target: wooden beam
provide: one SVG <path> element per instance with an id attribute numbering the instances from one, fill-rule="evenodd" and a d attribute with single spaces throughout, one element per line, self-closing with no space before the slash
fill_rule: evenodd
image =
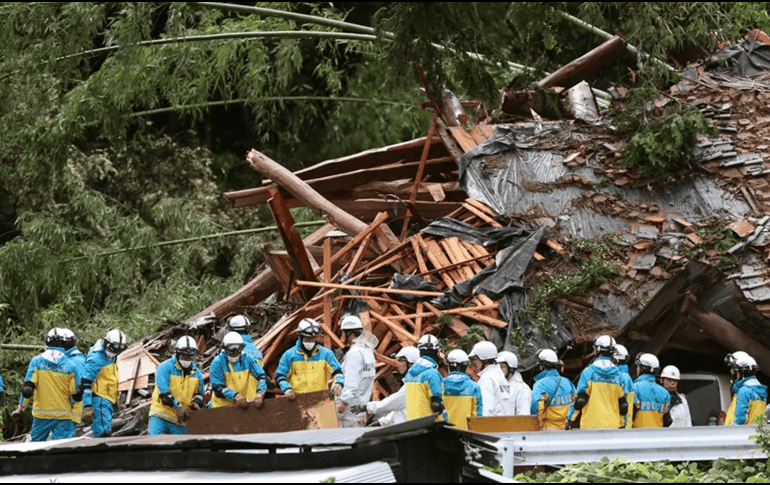
<path id="1" fill-rule="evenodd" d="M 770 374 L 770 349 L 761 344 L 753 337 L 747 334 L 730 322 L 713 312 L 700 308 L 695 307 L 690 309 L 686 318 L 693 323 L 701 328 L 715 340 L 723 345 L 731 351 L 736 351 L 741 350 L 750 354 L 757 362 L 759 366 L 766 374 Z"/>
<path id="2" fill-rule="evenodd" d="M 395 294 L 402 294 L 420 296 L 440 296 L 444 293 L 438 292 L 434 292 L 414 290 L 406 290 L 389 288 L 371 287 L 330 283 L 326 283 L 311 281 L 297 281 L 297 285 L 302 286 L 333 289 L 338 290 L 351 290 L 367 292 L 373 292 Z"/>
<path id="3" fill-rule="evenodd" d="M 389 330 L 393 331 L 394 336 L 398 338 L 402 343 L 409 345 L 414 345 L 417 341 L 414 336 L 410 334 L 403 328 L 396 323 L 391 321 L 387 319 L 375 312 L 370 311 L 370 316 L 387 326 Z"/>
<path id="4" fill-rule="evenodd" d="M 400 237 L 401 241 L 405 239 L 412 213 L 412 209 L 417 197 L 417 193 L 424 174 L 425 169 L 430 146 L 429 140 L 432 140 L 436 125 L 437 114 L 434 114 L 431 120 L 429 127 L 425 145 L 422 152 L 417 173 L 415 177 L 410 196 L 409 202 Z"/>
<path id="5" fill-rule="evenodd" d="M 568 89 L 597 72 L 602 68 L 610 64 L 615 61 L 622 55 L 625 44 L 624 40 L 618 36 L 614 36 L 589 52 L 565 65 L 537 83 L 540 88 L 546 88 L 558 86 Z"/>

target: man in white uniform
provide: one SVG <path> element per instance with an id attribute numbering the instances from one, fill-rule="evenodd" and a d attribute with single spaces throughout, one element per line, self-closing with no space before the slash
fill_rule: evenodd
<path id="1" fill-rule="evenodd" d="M 509 384 L 509 392 L 510 398 L 514 407 L 514 415 L 528 415 L 530 411 L 532 392 L 531 388 L 524 382 L 521 374 L 517 371 L 518 359 L 514 353 L 507 351 L 503 351 L 498 354 L 497 361 L 501 368 Z"/>
<path id="2" fill-rule="evenodd" d="M 347 314 L 340 322 L 340 327 L 346 344 L 350 344 L 350 348 L 345 355 L 341 365 L 345 381 L 345 385 L 337 401 L 337 408 L 340 427 L 362 427 L 364 423 L 364 410 L 371 398 L 375 375 L 375 358 L 372 350 L 377 344 L 377 338 L 369 332 L 363 333 L 362 321 L 356 316 Z"/>
<path id="3" fill-rule="evenodd" d="M 666 390 L 668 390 L 671 396 L 671 407 L 669 413 L 672 420 L 670 427 L 692 427 L 691 416 L 688 403 L 684 394 L 678 392 L 677 390 L 680 377 L 680 372 L 677 367 L 670 365 L 664 368 L 661 372 L 661 383 Z"/>
<path id="4" fill-rule="evenodd" d="M 478 383 L 481 389 L 484 416 L 511 416 L 515 414 L 514 406 L 510 396 L 509 384 L 496 360 L 498 352 L 496 347 L 492 342 L 483 341 L 476 344 L 469 355 L 471 359 L 471 367 L 479 377 Z"/>
<path id="5" fill-rule="evenodd" d="M 403 384 L 399 390 L 380 401 L 371 401 L 366 406 L 366 410 L 369 415 L 375 417 L 381 426 L 385 426 L 402 423 L 407 421 L 406 414 L 406 388 Z M 411 346 L 403 348 L 395 355 L 400 364 L 398 371 L 401 375 L 406 375 L 410 367 L 420 359 L 420 352 L 416 347 Z"/>

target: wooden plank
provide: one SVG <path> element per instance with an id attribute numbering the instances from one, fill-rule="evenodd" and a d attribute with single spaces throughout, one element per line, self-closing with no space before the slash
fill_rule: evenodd
<path id="1" fill-rule="evenodd" d="M 467 325 L 457 318 L 452 315 L 448 313 L 451 322 L 450 327 L 457 335 L 461 337 L 467 334 L 469 329 Z M 442 316 L 442 312 L 437 309 L 432 305 L 430 303 L 424 302 L 425 307 L 438 318 Z"/>
<path id="2" fill-rule="evenodd" d="M 271 269 L 281 285 L 281 289 L 285 294 L 289 294 L 294 278 L 294 271 L 291 266 L 289 254 L 277 254 L 273 252 L 269 245 L 265 245 L 262 249 L 262 254 L 270 269 Z"/>
<path id="3" fill-rule="evenodd" d="M 418 266 L 421 274 L 427 282 L 432 282 L 432 278 L 430 278 L 428 269 L 423 256 L 422 250 L 418 242 L 418 238 L 413 237 L 409 239 L 411 243 Z"/>
<path id="4" fill-rule="evenodd" d="M 284 325 L 282 329 L 275 335 L 273 335 L 269 341 L 270 343 L 269 347 L 266 350 L 263 355 L 264 358 L 263 363 L 267 364 L 271 360 L 275 353 L 278 349 L 278 347 L 283 339 L 288 333 L 290 329 L 289 325 Z M 263 338 L 258 341 L 258 347 L 264 348 L 264 346 L 268 341 Z"/>
<path id="5" fill-rule="evenodd" d="M 136 382 L 141 366 L 142 357 L 140 356 L 136 358 L 135 368 L 131 379 L 129 388 L 127 392 L 125 401 L 124 405 L 128 406 L 130 404 L 133 392 L 136 386 Z"/>
<path id="6" fill-rule="evenodd" d="M 443 248 L 445 253 L 451 262 L 451 266 L 456 266 L 454 268 L 463 279 L 463 281 L 471 278 L 476 275 L 467 264 L 458 264 L 465 260 L 456 249 L 456 244 L 458 240 L 455 236 L 450 238 L 444 238 L 439 241 L 439 243 Z"/>
<path id="7" fill-rule="evenodd" d="M 492 255 L 497 253 L 491 253 L 483 246 L 461 241 L 461 245 L 473 256 L 483 263 L 485 266 L 490 264 L 495 261 Z"/>
<path id="8" fill-rule="evenodd" d="M 388 219 L 388 213 L 380 212 L 373 222 L 366 227 L 366 229 L 354 236 L 343 248 L 333 255 L 330 261 L 330 265 L 332 265 L 341 259 L 346 254 L 361 243 L 368 236 L 373 235 L 374 231 L 384 222 Z M 317 276 L 321 273 L 321 269 L 314 275 Z M 331 283 L 331 280 L 326 281 Z"/>
<path id="9" fill-rule="evenodd" d="M 401 309 L 399 305 L 392 305 L 391 308 L 393 311 L 403 318 L 400 318 L 400 320 L 404 321 L 414 330 L 416 326 L 412 320 L 410 316 L 409 316 Z M 385 318 L 392 318 L 390 315 Z"/>
<path id="10" fill-rule="evenodd" d="M 375 312 L 370 311 L 370 316 L 386 325 L 393 333 L 395 337 L 399 339 L 403 343 L 408 343 L 408 345 L 415 345 L 417 341 L 415 338 L 399 325 L 387 319 Z"/>
<path id="11" fill-rule="evenodd" d="M 388 288 L 372 287 L 350 285 L 318 282 L 314 281 L 298 281 L 297 285 L 320 288 L 328 288 L 336 290 L 351 290 L 367 292 L 372 292 L 396 294 L 403 294 L 421 296 L 441 296 L 443 292 L 434 292 L 414 290 L 408 290 Z"/>
<path id="12" fill-rule="evenodd" d="M 447 128 L 450 133 L 460 146 L 460 147 L 464 152 L 468 152 L 477 146 L 478 144 L 470 134 L 465 131 L 463 127 L 448 126 Z"/>
<path id="13" fill-rule="evenodd" d="M 331 344 L 331 335 L 334 335 L 332 328 L 332 315 L 331 294 L 326 294 L 323 298 L 323 319 L 325 330 L 323 338 L 325 348 L 330 348 Z M 330 282 L 334 276 L 331 269 L 332 265 L 331 240 L 328 238 L 324 240 L 323 251 L 324 251 L 323 264 L 324 282 Z M 344 347 L 343 343 L 340 348 Z"/>
<path id="14" fill-rule="evenodd" d="M 472 126 L 468 132 L 468 133 L 476 144 L 476 145 L 480 145 L 487 141 L 488 137 L 489 138 L 479 126 Z"/>
<path id="15" fill-rule="evenodd" d="M 542 88 L 546 88 L 558 86 L 568 89 L 577 84 L 581 81 L 589 78 L 593 79 L 594 73 L 599 72 L 603 67 L 611 65 L 623 55 L 625 45 L 625 41 L 620 37 L 616 35 L 590 51 L 576 59 L 566 64 L 538 82 L 538 87 Z"/>
<path id="16" fill-rule="evenodd" d="M 464 202 L 480 210 L 493 218 L 497 217 L 493 210 L 483 203 L 475 199 L 469 197 Z"/>
<path id="17" fill-rule="evenodd" d="M 466 312 L 466 315 L 477 320 L 492 326 L 499 328 L 507 328 L 509 323 L 475 312 Z"/>
<path id="18" fill-rule="evenodd" d="M 444 253 L 444 252 L 435 241 L 428 240 L 430 241 L 426 241 L 427 254 L 433 265 L 437 268 L 443 268 L 451 266 L 451 262 Z M 457 284 L 462 283 L 466 279 L 455 269 L 451 269 L 439 273 L 450 288 Z"/>
<path id="19" fill-rule="evenodd" d="M 470 314 L 478 311 L 498 308 L 499 304 L 498 302 L 494 302 L 491 304 L 469 307 L 460 307 L 444 310 L 442 312 L 450 315 L 461 314 Z M 408 314 L 389 315 L 384 318 L 397 321 L 413 318 L 417 318 L 434 316 L 435 312 L 423 312 Z"/>
<path id="20" fill-rule="evenodd" d="M 545 245 L 549 247 L 555 251 L 560 254 L 564 254 L 565 252 L 564 248 L 556 242 L 549 239 L 545 241 Z"/>
<path id="21" fill-rule="evenodd" d="M 364 255 L 368 249 L 374 234 L 372 233 L 366 236 L 355 254 L 348 268 L 347 273 L 353 273 L 357 270 L 359 265 L 361 262 Z"/>
<path id="22" fill-rule="evenodd" d="M 458 262 L 467 261 L 474 275 L 477 274 L 483 270 L 483 267 L 477 262 L 466 248 L 464 244 L 457 238 L 453 238 L 449 241 L 451 242 L 454 252 L 459 255 L 460 259 Z"/>
<path id="23" fill-rule="evenodd" d="M 286 249 L 290 256 L 294 273 L 298 278 L 307 279 L 314 279 L 315 275 L 303 243 L 294 225 L 294 220 L 283 198 L 278 190 L 271 190 L 272 197 L 268 202 L 269 207 Z M 310 298 L 314 292 L 312 290 L 308 291 L 303 291 L 303 295 L 306 300 Z"/>
<path id="24" fill-rule="evenodd" d="M 391 342 L 393 338 L 393 332 L 388 329 L 385 334 L 385 335 L 382 340 L 378 345 L 377 350 L 380 353 L 384 352 L 387 349 Z"/>
<path id="25" fill-rule="evenodd" d="M 427 141 L 432 140 L 436 125 L 437 116 L 435 113 L 431 120 L 429 127 L 425 145 L 420 160 L 419 165 L 410 194 L 409 202 L 400 237 L 401 241 L 405 239 L 412 213 L 412 209 L 417 198 L 417 193 L 424 174 L 430 145 Z"/>
<path id="26" fill-rule="evenodd" d="M 437 131 L 446 149 L 459 165 L 460 159 L 465 152 L 463 149 L 458 146 L 457 141 L 453 138 L 442 119 L 437 119 Z"/>
<path id="27" fill-rule="evenodd" d="M 390 357 L 384 355 L 380 352 L 379 351 L 375 351 L 374 353 L 376 361 L 382 362 L 392 367 L 397 369 L 399 367 L 399 363 L 398 360 L 390 358 Z"/>
<path id="28" fill-rule="evenodd" d="M 467 417 L 468 430 L 480 433 L 522 432 L 523 431 L 539 431 L 539 426 L 538 417 L 534 415 L 525 415 L 521 416 L 494 416 L 472 417 Z"/>
<path id="29" fill-rule="evenodd" d="M 466 202 L 467 203 L 463 204 L 465 208 L 480 218 L 494 227 L 501 227 L 501 224 L 495 220 L 495 218 L 487 214 L 478 208 Z"/>
<path id="30" fill-rule="evenodd" d="M 418 339 L 422 336 L 422 323 L 423 317 L 419 316 L 415 320 L 414 336 Z M 423 307 L 423 303 L 418 301 L 416 308 L 416 315 L 422 313 Z"/>

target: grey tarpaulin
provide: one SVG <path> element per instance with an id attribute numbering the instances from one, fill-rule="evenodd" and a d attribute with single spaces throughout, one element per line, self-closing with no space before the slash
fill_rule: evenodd
<path id="1" fill-rule="evenodd" d="M 716 52 L 709 57 L 706 62 L 706 68 L 719 68 L 724 66 L 725 60 L 730 66 L 729 73 L 734 76 L 748 77 L 763 73 L 770 70 L 770 45 L 756 42 L 748 42 L 738 45 L 729 45 Z"/>
<path id="2" fill-rule="evenodd" d="M 446 217 L 444 217 L 436 220 L 421 230 L 424 233 L 437 236 L 444 238 L 452 237 L 456 237 L 464 241 L 486 247 L 498 244 L 506 244 L 531 232 L 531 230 L 521 226 L 507 227 L 488 227 L 478 228 L 464 222 Z"/>
<path id="3" fill-rule="evenodd" d="M 417 275 L 407 275 L 396 273 L 393 277 L 391 283 L 390 288 L 399 289 L 423 291 L 438 292 L 439 288 L 436 284 L 427 282 L 421 277 Z M 397 294 L 393 294 L 392 297 L 397 300 L 408 302 L 428 300 L 430 297 L 417 295 Z"/>

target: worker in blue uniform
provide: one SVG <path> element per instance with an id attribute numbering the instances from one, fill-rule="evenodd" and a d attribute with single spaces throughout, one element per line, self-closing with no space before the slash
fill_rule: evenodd
<path id="1" fill-rule="evenodd" d="M 441 420 L 446 420 L 447 416 L 444 408 L 442 384 L 442 377 L 437 369 L 439 360 L 440 341 L 434 335 L 423 335 L 417 343 L 417 347 L 420 352 L 420 360 L 411 366 L 403 381 L 406 389 L 406 410 L 407 420 L 415 419 L 437 413 L 441 413 L 436 419 Z"/>
<path id="2" fill-rule="evenodd" d="M 14 419 L 20 419 L 30 399 L 33 399 L 32 415 L 33 419 L 31 434 L 32 441 L 46 441 L 49 435 L 55 440 L 73 437 L 70 417 L 72 410 L 71 397 L 77 402 L 82 399 L 82 392 L 76 387 L 81 378 L 79 370 L 65 355 L 63 345 L 63 335 L 60 328 L 53 328 L 46 336 L 46 350 L 31 360 L 22 386 L 19 407 L 11 413 Z"/>
<path id="3" fill-rule="evenodd" d="M 252 337 L 250 333 L 252 326 L 251 320 L 246 315 L 237 315 L 228 319 L 226 326 L 229 333 L 230 332 L 235 332 L 241 335 L 245 345 L 243 352 L 248 355 L 252 356 L 256 360 L 260 367 L 263 367 L 264 363 L 264 358 L 262 353 L 255 345 L 252 341 Z"/>
<path id="4" fill-rule="evenodd" d="M 538 416 L 539 427 L 544 430 L 563 429 L 568 416 L 569 411 L 575 400 L 575 388 L 570 380 L 561 376 L 558 370 L 560 363 L 556 352 L 551 349 L 541 349 L 537 354 L 538 365 L 540 372 L 534 378 L 535 382 L 532 391 L 530 414 Z"/>
<path id="5" fill-rule="evenodd" d="M 296 345 L 288 350 L 282 355 L 275 373 L 275 381 L 289 400 L 294 400 L 297 394 L 315 392 L 329 389 L 333 397 L 340 396 L 344 385 L 344 377 L 341 366 L 332 351 L 320 345 L 321 328 L 317 322 L 310 318 L 305 318 L 298 324 L 298 339 Z M 333 377 L 334 383 L 330 390 L 328 386 L 328 376 Z"/>
<path id="6" fill-rule="evenodd" d="M 467 373 L 467 369 L 470 364 L 470 357 L 462 349 L 454 349 L 446 355 L 450 373 L 443 381 L 443 398 L 447 413 L 447 421 L 460 429 L 468 429 L 468 418 L 483 416 L 483 401 L 480 387 Z"/>
<path id="7" fill-rule="evenodd" d="M 83 403 L 84 411 L 82 420 L 86 424 L 91 424 L 94 437 L 109 437 L 112 433 L 112 419 L 116 403 L 117 405 L 119 380 L 117 361 L 117 355 L 127 349 L 127 340 L 125 334 L 119 330 L 114 329 L 107 332 L 106 336 L 95 344 L 90 350 L 85 362 L 85 371 L 83 375 L 83 383 L 84 394 Z"/>
<path id="8" fill-rule="evenodd" d="M 633 384 L 634 382 L 630 375 L 627 363 L 629 359 L 629 354 L 625 346 L 620 344 L 616 344 L 612 359 L 620 374 L 623 385 L 623 390 L 626 394 L 627 408 L 633 410 L 634 396 Z M 632 419 L 628 415 L 633 413 L 627 413 L 620 418 L 620 427 L 625 428 L 632 428 Z"/>
<path id="9" fill-rule="evenodd" d="M 149 415 L 148 428 L 148 435 L 171 434 L 186 434 L 186 421 L 191 414 L 199 410 L 203 404 L 204 384 L 202 374 L 194 361 L 198 353 L 197 343 L 191 336 L 183 336 L 176 343 L 174 356 L 160 364 L 156 371 L 156 383 Z"/>
<path id="10" fill-rule="evenodd" d="M 635 362 L 638 376 L 634 383 L 633 428 L 667 427 L 671 425 L 671 419 L 669 413 L 671 398 L 670 393 L 662 386 L 656 383 L 654 374 L 659 370 L 659 362 L 656 356 L 648 353 L 643 353 L 638 355 Z"/>
<path id="11" fill-rule="evenodd" d="M 77 347 L 78 338 L 70 329 L 62 328 L 62 344 L 66 355 L 80 371 L 81 381 L 76 383 L 78 389 L 82 389 L 82 376 L 85 371 L 85 363 L 86 357 Z M 76 426 L 81 423 L 81 419 L 83 408 L 82 400 L 76 402 L 73 397 L 71 399 L 72 409 L 70 417 L 71 436 L 76 436 Z"/>
<path id="12" fill-rule="evenodd" d="M 767 400 L 767 387 L 763 385 L 756 379 L 755 375 L 759 368 L 754 358 L 744 352 L 736 352 L 737 356 L 730 362 L 731 375 L 734 381 L 733 387 L 734 395 L 732 403 L 727 413 L 725 425 L 736 425 L 755 424 L 757 419 L 764 419 L 764 412 Z"/>
<path id="13" fill-rule="evenodd" d="M 239 334 L 235 332 L 229 332 L 223 339 L 224 350 L 215 358 L 211 365 L 210 372 L 210 379 L 213 391 L 212 404 L 213 408 L 234 405 L 247 410 L 252 401 L 258 409 L 262 407 L 266 388 L 266 376 L 264 371 L 253 356 L 244 352 L 245 343 Z"/>

